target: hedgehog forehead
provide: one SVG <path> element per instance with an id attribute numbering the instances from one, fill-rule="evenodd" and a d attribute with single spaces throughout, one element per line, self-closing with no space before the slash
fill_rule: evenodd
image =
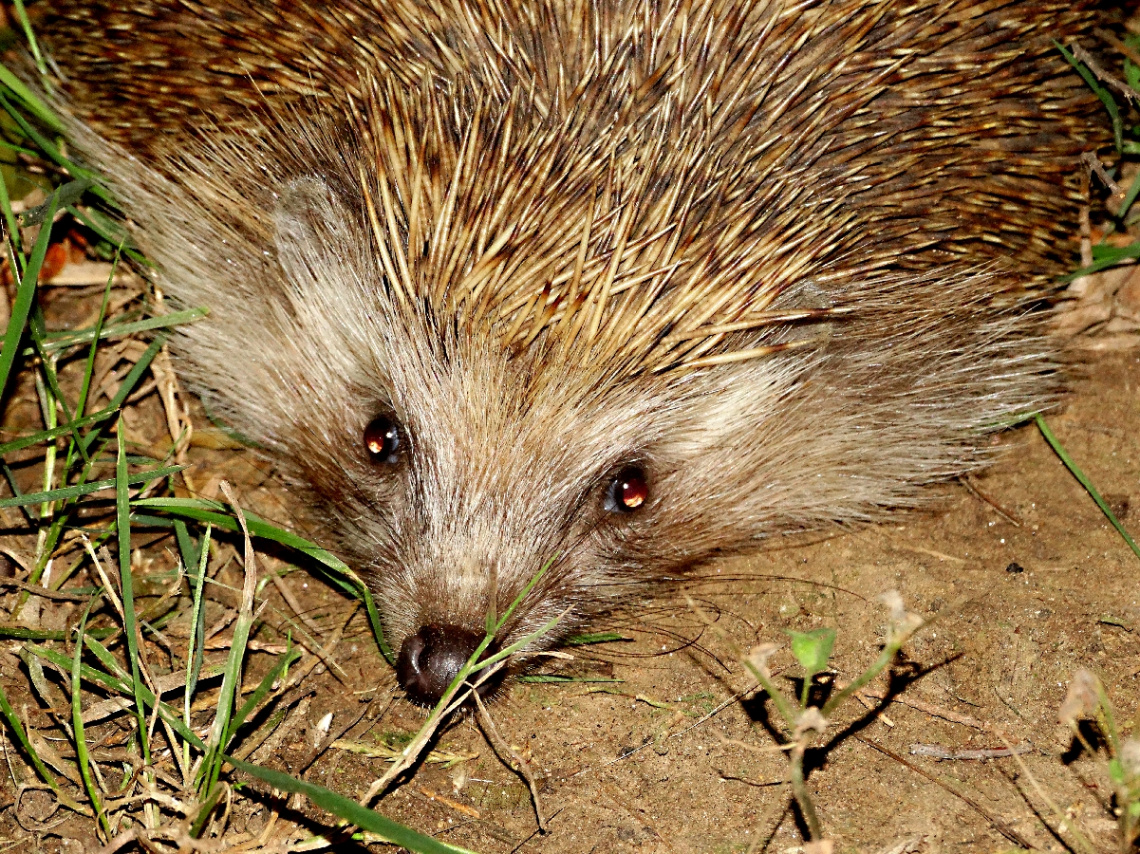
<path id="1" fill-rule="evenodd" d="M 394 408 L 402 413 L 414 445 L 443 467 L 466 475 L 491 476 L 487 462 L 494 460 L 493 470 L 511 478 L 524 474 L 569 478 L 590 477 L 625 458 L 642 454 L 667 426 L 671 395 L 667 386 L 642 378 L 600 387 L 596 378 L 574 366 L 539 356 L 510 357 L 481 341 L 475 340 L 454 349 L 445 357 L 438 353 L 431 370 L 410 372 L 394 391 Z"/>

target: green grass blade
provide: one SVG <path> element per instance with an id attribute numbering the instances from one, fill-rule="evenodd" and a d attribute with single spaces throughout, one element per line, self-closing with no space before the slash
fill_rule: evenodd
<path id="1" fill-rule="evenodd" d="M 1123 124 L 1119 109 L 1110 91 L 1098 81 L 1095 75 L 1087 67 L 1084 62 L 1079 61 L 1071 52 L 1058 42 L 1054 41 L 1056 47 L 1102 102 L 1111 120 L 1113 126 L 1115 147 L 1118 152 L 1123 148 Z"/>
<path id="2" fill-rule="evenodd" d="M 204 309 L 188 309 L 137 321 L 107 325 L 97 331 L 94 327 L 81 330 L 54 333 L 44 336 L 44 347 L 47 352 L 52 352 L 77 345 L 86 344 L 96 339 L 107 340 L 134 335 L 156 329 L 164 329 L 178 325 L 196 321 L 206 316 L 208 312 Z"/>
<path id="3" fill-rule="evenodd" d="M 0 709 L 23 752 L 29 757 L 35 770 L 48 786 L 59 795 L 60 791 L 58 782 L 44 764 L 31 744 L 20 720 L 9 703 L 1 687 L 0 690 Z"/>
<path id="4" fill-rule="evenodd" d="M 328 789 L 298 780 L 286 774 L 249 763 L 221 753 L 220 760 L 253 777 L 260 779 L 279 790 L 304 794 L 315 804 L 366 831 L 377 834 L 418 854 L 476 854 L 468 850 L 446 844 L 417 832 Z M 208 746 L 183 721 L 174 709 L 157 698 L 143 685 L 141 692 L 142 702 L 147 709 L 157 706 L 161 717 L 179 736 L 199 751 L 205 753 Z M 132 695 L 132 685 L 81 663 L 77 672 L 81 678 L 128 696 Z M 68 670 L 74 668 L 74 660 L 56 651 L 31 644 L 26 648 L 32 653 Z M 101 659 L 111 654 L 97 643 L 96 656 Z M 87 647 L 95 651 L 90 635 L 85 638 Z"/>
<path id="5" fill-rule="evenodd" d="M 135 613 L 131 553 L 129 486 L 125 449 L 124 426 L 121 421 L 117 432 L 116 493 L 116 524 L 118 535 L 118 551 L 121 594 L 124 616 L 124 628 L 131 667 L 131 674 L 139 739 L 145 765 L 151 765 L 150 748 L 142 693 L 143 688 L 138 645 L 138 632 Z"/>
<path id="6" fill-rule="evenodd" d="M 33 629 L 20 626 L 0 626 L 0 638 L 19 640 L 54 641 L 63 641 L 68 639 L 72 633 L 64 630 L 55 630 Z M 118 629 L 110 628 L 88 629 L 87 637 L 106 637 L 115 633 Z"/>
<path id="7" fill-rule="evenodd" d="M 220 774 L 227 737 L 231 729 L 234 707 L 241 694 L 242 670 L 250 634 L 255 618 L 256 567 L 253 560 L 251 541 L 245 525 L 242 525 L 245 542 L 244 566 L 245 576 L 241 594 L 241 601 L 237 617 L 233 623 L 230 646 L 215 714 L 207 741 L 207 753 L 200 770 L 199 783 L 199 795 L 205 799 L 211 797 Z"/>
<path id="8" fill-rule="evenodd" d="M 488 626 L 488 634 L 493 635 L 505 625 L 515 611 L 554 564 L 559 556 L 555 555 L 549 559 L 529 581 L 500 618 L 493 624 L 489 619 Z"/>
<path id="9" fill-rule="evenodd" d="M 39 273 L 49 244 L 51 233 L 51 225 L 45 224 L 40 231 L 27 265 L 20 278 L 16 298 L 11 310 L 9 323 L 4 335 L 0 351 L 0 398 L 3 395 L 19 348 L 20 341 L 25 331 L 33 302 Z M 52 217 L 58 202 L 58 193 L 52 195 L 50 203 Z"/>
<path id="10" fill-rule="evenodd" d="M 51 441 L 60 436 L 71 433 L 73 430 L 88 426 L 107 419 L 115 414 L 114 410 L 106 409 L 82 418 L 77 419 L 70 423 L 47 430 L 40 431 L 0 445 L 0 455 L 4 455 L 45 442 Z"/>
<path id="11" fill-rule="evenodd" d="M 0 63 L 0 83 L 7 87 L 15 96 L 19 103 L 35 116 L 38 121 L 55 133 L 64 133 L 64 128 L 58 117 L 8 68 Z M 8 110 L 14 109 L 14 104 Z"/>
<path id="12" fill-rule="evenodd" d="M 13 0 L 12 4 L 17 17 L 23 30 L 33 57 L 37 70 L 41 76 L 46 78 L 47 72 L 47 68 L 25 8 L 23 0 Z M 47 85 L 46 79 L 42 81 Z"/>
<path id="13" fill-rule="evenodd" d="M 472 851 L 444 843 L 413 830 L 326 788 L 297 779 L 287 774 L 240 760 L 231 755 L 223 754 L 221 758 L 236 769 L 265 782 L 277 790 L 306 795 L 313 803 L 364 830 L 384 837 L 416 854 L 478 854 Z M 175 711 L 164 703 L 159 705 L 159 713 L 179 735 L 200 751 L 205 752 L 207 745 L 179 719 Z"/>
<path id="14" fill-rule="evenodd" d="M 19 497 L 24 494 L 20 490 L 14 474 L 6 462 L 0 459 L 0 469 L 2 469 L 5 479 L 10 489 L 15 497 Z M 39 525 L 39 520 L 32 515 L 27 508 L 28 507 L 17 505 L 25 522 L 30 528 L 34 529 Z M 38 583 L 38 574 L 33 577 L 29 577 L 28 583 L 34 584 Z"/>
<path id="15" fill-rule="evenodd" d="M 118 409 L 125 403 L 126 399 L 135 388 L 152 361 L 161 349 L 168 337 L 168 334 L 161 334 L 155 338 L 144 353 L 124 378 L 120 387 L 108 405 L 105 411 L 113 411 Z"/>
<path id="16" fill-rule="evenodd" d="M 509 646 L 482 660 L 475 663 L 470 672 L 476 672 L 508 658 L 524 648 L 532 642 L 545 635 L 553 629 L 566 615 L 568 611 L 564 612 L 552 618 L 539 628 L 520 639 Z M 493 635 L 489 636 L 493 639 Z"/>
<path id="17" fill-rule="evenodd" d="M 26 260 L 21 250 L 20 238 L 20 232 L 16 216 L 12 206 L 6 182 L 0 178 L 0 204 L 7 229 L 5 245 L 9 255 L 11 270 L 18 271 L 24 268 Z"/>
<path id="18" fill-rule="evenodd" d="M 120 693 L 126 696 L 132 696 L 133 688 L 130 683 L 130 675 L 114 657 L 107 647 L 93 638 L 91 630 L 86 637 L 86 646 L 109 671 L 108 675 L 114 674 L 118 677 L 121 688 Z M 149 708 L 153 708 L 156 701 L 154 694 L 144 684 L 143 695 Z M 207 679 L 222 674 L 223 668 L 216 666 L 205 668 L 205 674 Z"/>
<path id="19" fill-rule="evenodd" d="M 50 420 L 58 418 L 57 407 L 62 411 L 62 417 L 64 425 L 71 425 L 75 420 L 58 380 L 57 359 L 47 353 L 43 345 L 43 339 L 45 332 L 43 316 L 39 307 L 35 307 L 29 320 L 28 330 L 35 351 L 39 358 L 40 373 L 45 380 L 53 398 L 45 401 L 49 409 L 46 413 L 49 429 L 60 426 Z M 49 463 L 45 472 L 45 489 L 49 486 L 53 471 L 56 449 L 49 445 L 47 452 Z M 74 445 L 80 448 L 85 460 L 87 456 L 83 448 L 78 429 L 72 429 Z M 43 515 L 47 514 L 49 508 L 44 508 Z"/>
<path id="20" fill-rule="evenodd" d="M 135 506 L 162 510 L 196 520 L 210 523 L 226 530 L 241 531 L 237 519 L 231 515 L 226 504 L 205 499 L 156 497 L 136 501 Z M 247 511 L 245 517 L 251 535 L 276 542 L 294 549 L 313 558 L 330 569 L 346 575 L 356 575 L 346 564 L 330 552 L 299 536 L 276 526 Z"/>
<path id="21" fill-rule="evenodd" d="M 24 147 L 6 140 L 0 139 L 0 149 L 14 154 L 31 158 L 37 158 L 40 154 L 33 149 Z"/>
<path id="22" fill-rule="evenodd" d="M 89 191 L 105 202 L 113 205 L 113 200 L 107 190 L 96 182 L 96 174 L 79 166 L 65 156 L 56 144 L 46 137 L 28 122 L 26 118 L 14 106 L 7 97 L 0 93 L 0 107 L 6 110 L 27 137 L 48 157 L 54 162 L 64 167 L 70 174 L 80 179 L 90 179 L 93 183 Z"/>
<path id="23" fill-rule="evenodd" d="M 197 572 L 204 550 L 208 548 L 208 538 L 211 531 L 211 526 L 207 525 L 203 538 L 199 544 L 195 544 L 184 521 L 180 519 L 175 519 L 172 524 L 175 531 L 181 561 L 191 583 L 191 588 L 193 592 Z M 133 513 L 133 518 L 137 518 L 141 514 Z"/>
<path id="24" fill-rule="evenodd" d="M 205 745 L 190 728 L 186 726 L 173 709 L 161 701 L 144 685 L 141 693 L 147 708 L 153 708 L 157 702 L 165 722 L 175 730 L 180 737 L 188 741 L 200 750 L 205 751 Z M 134 697 L 134 688 L 126 679 L 118 679 L 110 674 L 82 664 L 80 675 L 84 680 L 111 690 L 125 697 Z M 66 672 L 70 670 L 72 662 L 68 657 L 55 650 L 33 644 L 28 644 L 23 648 L 28 652 L 53 664 Z M 102 661 L 112 656 L 103 645 L 96 642 L 88 634 L 86 645 Z M 121 671 L 121 666 L 116 662 L 111 669 Z"/>
<path id="25" fill-rule="evenodd" d="M 229 749 L 229 744 L 237 731 L 249 716 L 267 696 L 273 685 L 292 664 L 300 658 L 301 654 L 292 644 L 290 639 L 286 651 L 262 679 L 243 705 L 233 716 L 226 730 L 223 741 L 224 749 Z"/>
<path id="26" fill-rule="evenodd" d="M 200 837 L 212 813 L 224 792 L 223 787 L 215 787 L 202 798 L 198 807 L 197 814 L 189 830 L 189 836 L 196 839 Z"/>
<path id="27" fill-rule="evenodd" d="M 390 664 L 394 664 L 395 656 L 386 641 L 377 609 L 370 590 L 360 577 L 342 561 L 330 552 L 299 536 L 271 524 L 251 513 L 246 512 L 245 517 L 251 535 L 287 546 L 309 557 L 332 573 L 329 577 L 348 593 L 361 599 L 364 603 L 373 635 L 382 654 Z M 135 508 L 150 508 L 209 523 L 224 530 L 236 531 L 240 529 L 237 521 L 222 503 L 199 499 L 162 497 L 143 499 L 135 502 Z"/>
<path id="28" fill-rule="evenodd" d="M 1033 417 L 1036 424 L 1043 437 L 1068 469 L 1089 494 L 1102 512 L 1135 554 L 1140 558 L 1140 548 L 1115 516 L 1111 509 L 1092 483 L 1067 453 L 1040 414 L 1036 413 Z"/>
<path id="29" fill-rule="evenodd" d="M 629 642 L 631 639 L 617 632 L 607 631 L 609 632 L 586 633 L 573 635 L 562 641 L 563 646 L 586 645 L 599 644 L 613 642 Z"/>
<path id="30" fill-rule="evenodd" d="M 88 602 L 81 619 L 71 669 L 71 703 L 72 721 L 77 763 L 82 780 L 93 810 L 103 830 L 106 839 L 111 839 L 113 835 L 101 802 L 100 793 L 92 776 L 91 761 L 85 738 L 85 728 L 82 714 L 81 669 L 82 654 L 84 647 L 84 634 L 90 610 L 98 598 L 93 598 Z"/>
<path id="31" fill-rule="evenodd" d="M 88 648 L 95 656 L 103 666 L 107 668 L 108 673 L 118 679 L 124 687 L 130 685 L 130 675 L 105 646 L 88 633 L 83 640 Z"/>
<path id="32" fill-rule="evenodd" d="M 1077 270 L 1058 279 L 1059 283 L 1066 284 L 1084 276 L 1110 268 L 1130 259 L 1140 258 L 1140 240 L 1123 247 L 1103 246 L 1093 246 L 1093 263 L 1088 266 Z"/>
<path id="33" fill-rule="evenodd" d="M 67 208 L 69 213 L 112 247 L 121 247 L 122 254 L 142 267 L 153 268 L 153 264 L 142 255 L 132 243 L 129 232 L 121 222 L 92 207 L 85 208 L 74 206 Z"/>
<path id="34" fill-rule="evenodd" d="M 93 414 L 77 419 L 70 424 L 35 433 L 0 445 L 0 456 L 43 442 L 49 441 L 74 430 L 106 420 L 115 415 L 125 400 L 136 387 L 153 359 L 160 350 L 167 337 L 163 334 L 155 339 L 124 378 L 116 394 L 107 407 Z M 85 436 L 81 443 L 86 457 L 92 445 L 100 438 L 98 431 Z M 62 497 L 78 497 L 75 495 Z M 13 506 L 23 506 L 17 503 Z M 107 481 L 108 486 L 113 482 Z"/>
<path id="35" fill-rule="evenodd" d="M 100 334 L 105 321 L 110 295 L 115 273 L 118 267 L 119 255 L 117 254 L 106 283 L 98 317 L 95 326 L 95 331 L 88 352 L 83 376 L 75 409 L 76 416 L 81 417 L 85 411 L 92 381 Z M 86 449 L 79 445 L 85 454 Z"/>
<path id="36" fill-rule="evenodd" d="M 28 493 L 0 500 L 0 507 L 13 507 L 67 498 L 74 498 L 117 487 L 117 479 L 109 479 L 37 493 Z M 124 481 L 127 486 L 132 486 L 171 476 L 184 469 L 186 466 L 168 466 L 126 476 Z"/>
<path id="37" fill-rule="evenodd" d="M 299 780 L 281 772 L 257 766 L 228 756 L 227 761 L 239 770 L 259 779 L 280 791 L 303 794 L 314 804 L 333 813 L 361 829 L 378 835 L 417 854 L 475 854 L 469 850 L 447 844 L 412 830 L 350 799 L 317 785 Z"/>
<path id="38" fill-rule="evenodd" d="M 132 690 L 128 683 L 109 674 L 86 665 L 81 665 L 81 677 L 89 682 L 99 685 L 124 695 L 132 695 Z M 25 644 L 23 649 L 36 656 L 50 662 L 65 672 L 70 672 L 72 663 L 69 658 L 52 649 L 33 644 Z"/>
<path id="39" fill-rule="evenodd" d="M 192 595 L 191 623 L 183 715 L 188 727 L 191 722 L 191 702 L 196 689 L 204 657 L 205 634 L 203 601 L 206 569 L 209 557 L 209 545 L 211 541 L 212 527 L 207 525 L 198 546 L 193 544 L 184 522 L 176 519 L 175 528 L 184 566 L 194 568 L 187 573 Z"/>
<path id="40" fill-rule="evenodd" d="M 1121 220 L 1126 219 L 1128 214 L 1140 193 L 1140 174 L 1137 174 L 1132 180 L 1121 204 L 1118 215 Z"/>

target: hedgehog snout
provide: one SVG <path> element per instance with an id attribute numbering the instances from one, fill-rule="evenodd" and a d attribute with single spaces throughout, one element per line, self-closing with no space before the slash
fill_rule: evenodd
<path id="1" fill-rule="evenodd" d="M 410 700 L 418 705 L 431 706 L 438 702 L 461 669 L 478 647 L 484 636 L 454 625 L 427 625 L 406 639 L 401 647 L 396 666 L 398 680 Z M 489 680 L 478 687 L 481 695 L 486 696 L 497 687 L 499 680 Z"/>

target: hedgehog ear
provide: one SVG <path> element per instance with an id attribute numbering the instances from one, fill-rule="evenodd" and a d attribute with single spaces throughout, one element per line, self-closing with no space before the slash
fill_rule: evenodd
<path id="1" fill-rule="evenodd" d="M 321 278 L 323 273 L 340 266 L 352 255 L 352 247 L 349 205 L 323 180 L 313 175 L 292 180 L 280 194 L 273 213 L 275 228 L 275 244 L 279 261 L 288 279 L 298 286 Z"/>

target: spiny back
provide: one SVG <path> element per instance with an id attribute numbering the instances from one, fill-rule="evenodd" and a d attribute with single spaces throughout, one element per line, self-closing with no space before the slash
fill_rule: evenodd
<path id="1" fill-rule="evenodd" d="M 305 4 L 275 0 L 209 3 L 144 2 L 108 9 L 97 3 L 62 3 L 62 20 L 48 25 L 50 50 L 68 74 L 67 97 L 100 134 L 176 173 L 189 130 L 224 143 L 248 132 L 273 153 L 292 148 L 299 162 L 314 155 L 303 142 L 271 139 L 290 132 L 292 114 L 346 117 L 334 135 L 358 163 L 357 186 L 389 284 L 409 310 L 424 310 L 516 349 L 540 348 L 621 376 L 762 355 L 812 339 L 786 330 L 789 322 L 843 313 L 843 294 L 878 276 L 970 268 L 1010 258 L 1011 289 L 1055 271 L 1068 242 L 1077 154 L 1101 141 L 1088 118 L 1095 102 L 1053 46 L 1091 27 L 1094 4 L 1086 2 L 808 2 L 486 2 Z"/>

